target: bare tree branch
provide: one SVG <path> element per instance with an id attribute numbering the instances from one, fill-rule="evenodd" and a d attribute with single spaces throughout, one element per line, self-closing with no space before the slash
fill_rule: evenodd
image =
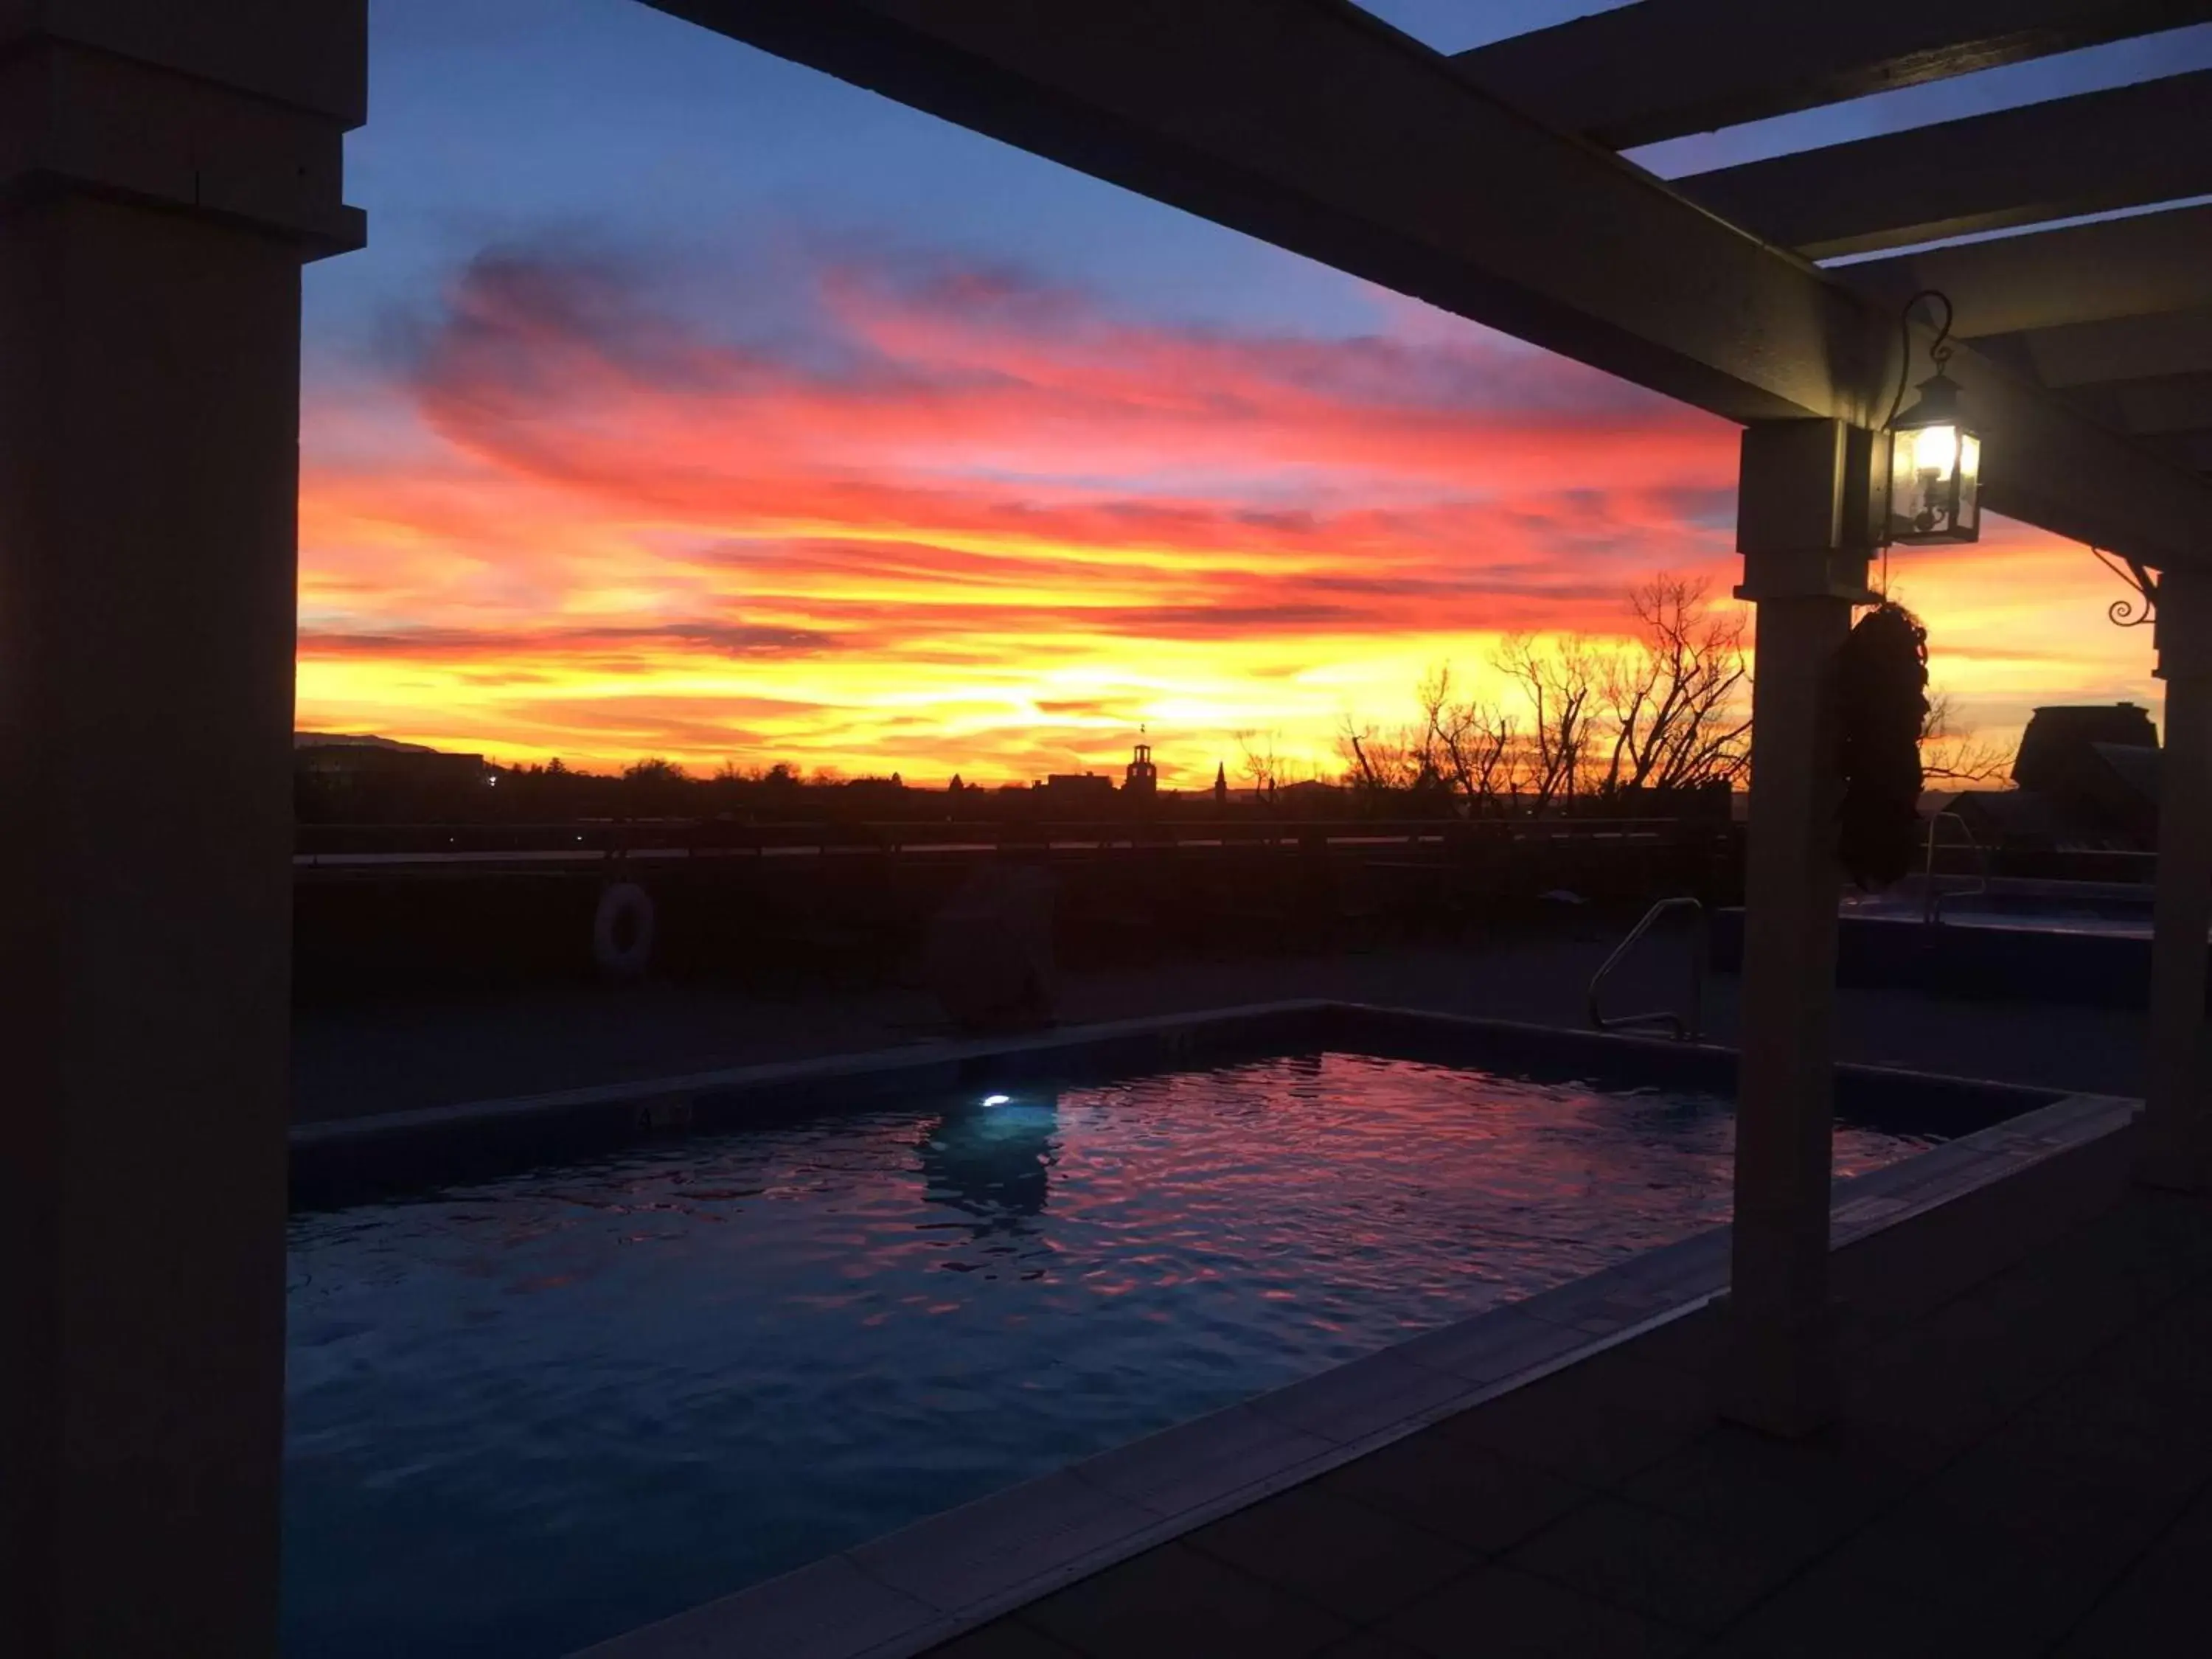
<path id="1" fill-rule="evenodd" d="M 1285 769 L 1276 752 L 1277 733 L 1272 731 L 1262 735 L 1247 728 L 1231 733 L 1240 754 L 1240 769 L 1261 804 L 1273 806 Z"/>
<path id="2" fill-rule="evenodd" d="M 1501 642 L 1492 665 L 1512 682 L 1529 708 L 1531 750 L 1527 764 L 1527 787 L 1534 811 L 1540 813 L 1556 800 L 1571 799 L 1583 787 L 1590 739 L 1591 700 L 1595 694 L 1600 667 L 1589 645 L 1577 635 L 1560 639 L 1547 650 L 1528 635 L 1514 635 Z"/>
<path id="3" fill-rule="evenodd" d="M 1927 781 L 1963 785 L 2010 780 L 2017 747 L 1976 738 L 1972 729 L 1956 727 L 1954 706 L 1948 692 L 1939 690 L 1930 693 L 1919 739 L 1923 777 Z"/>
<path id="4" fill-rule="evenodd" d="M 1715 611 L 1703 583 L 1663 573 L 1633 591 L 1629 605 L 1641 630 L 1634 644 L 1609 658 L 1602 684 L 1604 722 L 1612 737 L 1609 763 L 1598 787 L 1607 793 L 1632 789 L 1678 790 L 1739 781 L 1749 766 L 1748 666 L 1743 646 L 1747 617 L 1741 610 Z"/>

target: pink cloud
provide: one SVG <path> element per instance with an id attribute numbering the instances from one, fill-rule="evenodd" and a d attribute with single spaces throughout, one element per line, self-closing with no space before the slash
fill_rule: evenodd
<path id="1" fill-rule="evenodd" d="M 807 325 L 744 336 L 659 297 L 653 284 L 612 267 L 493 252 L 458 273 L 395 381 L 309 407 L 303 487 L 303 708 L 407 734 L 432 729 L 495 749 L 621 757 L 647 749 L 754 760 L 787 752 L 860 768 L 1010 765 L 1118 748 L 1113 721 L 1152 718 L 1218 749 L 1227 724 L 1312 726 L 1322 694 L 1287 702 L 1286 683 L 1370 684 L 1407 652 L 1444 653 L 1510 629 L 1617 630 L 1627 588 L 1662 568 L 1728 580 L 1736 441 L 1731 427 L 1483 332 L 1392 313 L 1392 331 L 1348 339 L 1249 334 L 1129 320 L 1080 294 L 994 271 L 848 264 L 819 270 Z"/>

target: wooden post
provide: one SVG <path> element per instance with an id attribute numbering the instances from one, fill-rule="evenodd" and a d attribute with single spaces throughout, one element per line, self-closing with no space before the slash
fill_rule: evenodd
<path id="1" fill-rule="evenodd" d="M 1744 434 L 1738 532 L 1746 577 L 1738 594 L 1757 605 L 1729 1359 L 1723 1401 L 1731 1417 L 1772 1433 L 1799 1434 L 1817 1427 L 1832 1413 L 1833 1365 L 1828 1291 L 1834 981 L 1840 874 L 1835 850 L 1840 785 L 1834 667 L 1856 604 L 1865 603 L 1866 550 L 1848 546 L 1857 515 L 1850 484 L 1860 447 L 1840 422 L 1811 421 L 1753 425 Z"/>
<path id="2" fill-rule="evenodd" d="M 2149 1006 L 2148 1085 L 2137 1174 L 2149 1184 L 2202 1191 L 2212 1172 L 2212 1132 L 2209 1132 L 2205 1032 L 2208 927 L 2212 927 L 2212 575 L 2173 569 L 2159 580 L 2155 625 L 2159 677 L 2165 681 L 2165 728 L 2160 756 L 2158 848 Z"/>
<path id="3" fill-rule="evenodd" d="M 359 221 L 337 198 L 342 131 L 359 120 L 365 23 L 359 1 L 53 0 L 0 9 L 0 1650 L 13 1659 L 275 1655 L 283 1372 L 292 693 L 301 261 L 359 240 Z"/>

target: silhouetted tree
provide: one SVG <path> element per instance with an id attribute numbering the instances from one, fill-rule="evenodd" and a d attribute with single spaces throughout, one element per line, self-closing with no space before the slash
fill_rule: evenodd
<path id="1" fill-rule="evenodd" d="M 629 810 L 659 815 L 681 814 L 690 805 L 692 793 L 688 773 L 682 765 L 660 757 L 645 758 L 624 769 L 621 775 L 624 796 Z"/>
<path id="2" fill-rule="evenodd" d="M 1284 767 L 1276 752 L 1276 732 L 1260 734 L 1248 728 L 1231 734 L 1239 747 L 1242 772 L 1249 781 L 1254 792 L 1265 804 L 1273 805 L 1279 785 L 1284 780 Z"/>
<path id="3" fill-rule="evenodd" d="M 1960 786 L 2010 780 L 2017 747 L 1977 738 L 1972 729 L 1955 727 L 1954 709 L 1948 692 L 1932 691 L 1919 737 L 1923 776 L 1928 782 Z"/>
<path id="4" fill-rule="evenodd" d="M 1524 771 L 1527 794 L 1534 811 L 1540 813 L 1555 802 L 1572 799 L 1583 786 L 1593 725 L 1592 704 L 1601 670 L 1588 644 L 1578 636 L 1565 636 L 1547 647 L 1528 634 L 1508 635 L 1493 656 L 1492 665 L 1513 684 L 1527 705 L 1530 719 Z"/>
<path id="5" fill-rule="evenodd" d="M 1735 782 L 1744 775 L 1749 763 L 1748 668 L 1743 646 L 1747 617 L 1742 611 L 1713 611 L 1704 583 L 1662 573 L 1633 591 L 1630 605 L 1642 633 L 1632 647 L 1607 659 L 1601 683 L 1601 716 L 1612 736 L 1607 769 L 1596 786 L 1606 793 L 1643 788 L 1674 790 Z"/>

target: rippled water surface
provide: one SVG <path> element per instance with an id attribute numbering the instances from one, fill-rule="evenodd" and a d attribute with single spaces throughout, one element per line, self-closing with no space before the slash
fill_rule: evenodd
<path id="1" fill-rule="evenodd" d="M 1726 1219 L 1732 1116 L 1717 1098 L 1537 1085 L 1419 1064 L 1329 1054 L 1083 1088 L 825 1117 L 744 1134 L 701 1139 L 410 1200 L 295 1218 L 291 1241 L 285 1644 L 293 1659 L 546 1659 L 935 1511 Z M 1935 1137 L 1839 1127 L 1839 1175 L 1890 1163 Z"/>

